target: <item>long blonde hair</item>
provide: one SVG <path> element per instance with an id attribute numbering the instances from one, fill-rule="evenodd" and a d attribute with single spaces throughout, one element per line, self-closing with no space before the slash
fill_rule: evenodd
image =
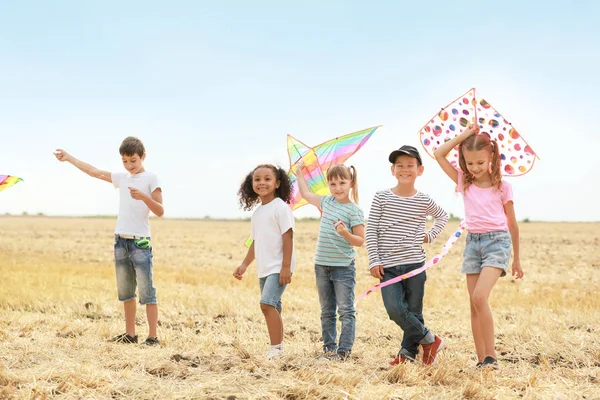
<path id="1" fill-rule="evenodd" d="M 490 172 L 492 184 L 492 187 L 496 187 L 497 189 L 501 189 L 501 160 L 499 152 L 498 145 L 495 140 L 491 140 L 489 135 L 485 134 L 472 135 L 459 145 L 459 164 L 464 175 L 463 190 L 465 190 L 473 183 L 474 177 L 468 170 L 464 156 L 464 151 L 474 151 L 487 150 L 491 157 L 491 168 Z"/>
<path id="2" fill-rule="evenodd" d="M 349 195 L 351 200 L 357 204 L 359 203 L 358 187 L 357 178 L 357 172 L 355 167 L 353 166 L 348 167 L 343 164 L 336 164 L 329 167 L 326 173 L 328 183 L 333 178 L 348 180 L 351 182 L 351 190 Z"/>

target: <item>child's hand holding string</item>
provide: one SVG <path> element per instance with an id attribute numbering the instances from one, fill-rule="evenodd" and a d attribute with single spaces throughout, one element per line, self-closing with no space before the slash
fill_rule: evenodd
<path id="1" fill-rule="evenodd" d="M 337 233 L 343 236 L 347 233 L 349 232 L 343 221 L 342 222 L 339 218 L 338 221 L 334 223 L 334 228 L 336 229 Z"/>
<path id="2" fill-rule="evenodd" d="M 463 133 L 466 137 L 468 137 L 474 134 L 478 134 L 480 130 L 480 128 L 478 124 L 469 124 L 467 128 Z"/>
<path id="3" fill-rule="evenodd" d="M 298 176 L 300 175 L 302 170 L 305 166 L 305 164 L 303 160 L 302 159 L 297 163 L 296 170 L 296 175 Z"/>

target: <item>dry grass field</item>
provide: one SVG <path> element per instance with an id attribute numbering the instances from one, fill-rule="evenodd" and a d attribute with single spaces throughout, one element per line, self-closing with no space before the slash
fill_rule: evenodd
<path id="1" fill-rule="evenodd" d="M 108 338 L 124 331 L 122 308 L 117 300 L 112 255 L 114 219 L 0 217 L 0 399 L 122 399 L 459 399 L 523 398 L 528 399 L 599 399 L 600 391 L 600 224 L 526 223 L 521 225 L 522 263 L 526 276 L 522 282 L 503 277 L 492 293 L 500 371 L 475 370 L 466 287 L 459 269 L 464 238 L 439 265 L 428 271 L 424 312 L 427 326 L 446 340 L 447 346 L 435 366 L 403 365 L 391 369 L 388 363 L 398 349 L 401 330 L 387 317 L 378 291 L 359 304 L 356 341 L 352 359 L 342 364 L 317 360 L 321 348 L 319 308 L 311 262 L 318 228 L 317 221 L 298 221 L 295 240 L 299 262 L 291 284 L 284 295 L 285 358 L 271 363 L 262 357 L 268 346 L 268 335 L 258 303 L 258 286 L 254 267 L 240 283 L 230 275 L 246 253 L 243 244 L 250 222 L 153 220 L 155 275 L 160 305 L 160 348 L 106 343 Z M 376 283 L 367 273 L 366 249 L 361 248 L 357 262 L 357 295 Z M 430 255 L 439 250 L 456 225 L 450 223 L 440 240 L 427 248 Z M 143 340 L 147 333 L 144 311 L 138 308 L 138 333 Z"/>

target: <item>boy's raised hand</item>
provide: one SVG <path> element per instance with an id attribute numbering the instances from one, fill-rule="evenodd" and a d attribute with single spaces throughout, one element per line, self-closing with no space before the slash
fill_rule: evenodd
<path id="1" fill-rule="evenodd" d="M 302 159 L 297 163 L 296 170 L 296 174 L 297 176 L 301 174 L 301 170 L 305 167 L 305 164 L 303 160 Z"/>
<path id="2" fill-rule="evenodd" d="M 384 273 L 383 266 L 381 265 L 377 265 L 370 269 L 370 273 L 373 277 L 378 279 L 381 280 L 383 279 Z"/>
<path id="3" fill-rule="evenodd" d="M 58 160 L 62 162 L 69 161 L 69 158 L 72 156 L 64 150 L 62 149 L 56 149 L 53 153 L 57 159 Z"/>

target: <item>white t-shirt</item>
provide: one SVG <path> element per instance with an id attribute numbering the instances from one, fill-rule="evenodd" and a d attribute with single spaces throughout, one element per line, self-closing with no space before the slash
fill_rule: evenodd
<path id="1" fill-rule="evenodd" d="M 290 229 L 294 229 L 294 219 L 292 211 L 289 206 L 281 199 L 277 197 L 266 205 L 260 205 L 254 212 L 251 219 L 251 237 L 254 242 L 254 248 L 258 277 L 262 278 L 275 273 L 280 273 L 282 267 L 283 257 L 283 239 L 282 235 Z M 295 267 L 295 251 L 292 247 L 291 265 L 290 266 L 292 274 Z"/>
<path id="2" fill-rule="evenodd" d="M 114 186 L 119 189 L 119 195 L 120 199 L 118 216 L 115 234 L 131 235 L 147 237 L 150 237 L 149 209 L 145 203 L 141 200 L 136 200 L 131 197 L 129 187 L 137 189 L 149 195 L 156 189 L 161 187 L 156 174 L 145 171 L 144 172 L 133 175 L 128 172 L 111 173 L 111 179 Z"/>

